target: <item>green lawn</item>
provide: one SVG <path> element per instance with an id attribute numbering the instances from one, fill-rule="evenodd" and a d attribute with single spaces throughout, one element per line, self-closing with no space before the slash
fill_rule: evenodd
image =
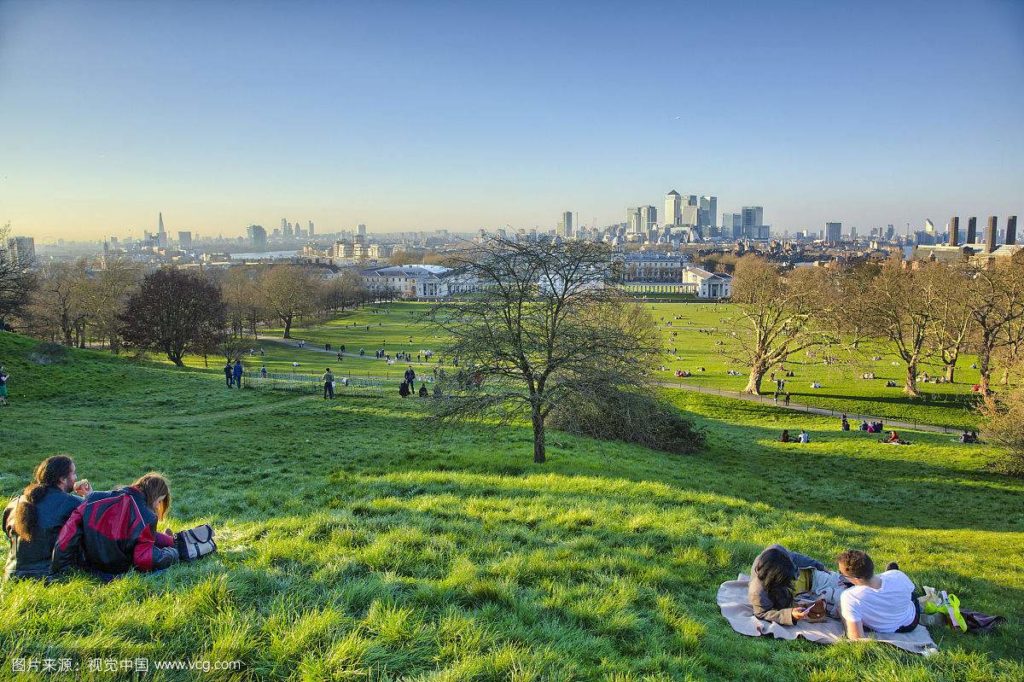
<path id="1" fill-rule="evenodd" d="M 215 374 L 117 361 L 99 352 L 74 352 L 67 364 L 44 367 L 27 361 L 33 342 L 0 333 L 0 359 L 11 371 L 12 408 L 0 411 L 0 492 L 11 496 L 25 484 L 34 464 L 53 452 L 69 451 L 96 488 L 111 488 L 155 467 L 169 475 L 174 493 L 173 528 L 209 521 L 217 528 L 221 551 L 211 559 L 150 577 L 136 574 L 106 586 L 79 577 L 66 585 L 8 584 L 0 592 L 0 649 L 6 657 L 242 660 L 248 679 L 433 680 L 909 680 L 1024 680 L 1024 513 L 1021 506 L 1024 483 L 985 471 L 999 453 L 986 446 L 964 446 L 936 434 L 910 433 L 911 447 L 884 446 L 862 433 L 841 433 L 836 421 L 687 393 L 671 394 L 708 432 L 707 450 L 687 457 L 551 433 L 548 465 L 532 465 L 529 430 L 483 424 L 436 432 L 418 400 L 352 398 L 331 403 L 309 396 L 224 390 Z M 746 569 L 762 545 L 777 541 L 828 561 L 845 546 L 867 547 L 881 563 L 895 558 L 916 581 L 957 592 L 966 608 L 1006 615 L 1010 621 L 991 637 L 966 637 L 935 630 L 941 653 L 926 660 L 879 645 L 819 645 L 745 638 L 728 629 L 713 600 L 719 583 Z M 775 442 L 780 428 L 811 430 L 813 442 L 803 447 Z M 151 675 L 149 679 L 193 679 L 179 673 Z"/>

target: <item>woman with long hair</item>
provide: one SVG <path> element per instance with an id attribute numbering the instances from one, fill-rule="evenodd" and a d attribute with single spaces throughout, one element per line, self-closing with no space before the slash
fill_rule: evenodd
<path id="1" fill-rule="evenodd" d="M 62 527 L 75 509 L 82 504 L 83 499 L 72 492 L 83 494 L 92 492 L 87 481 L 78 482 L 76 467 L 72 458 L 66 455 L 57 455 L 48 458 L 38 465 L 33 480 L 18 497 L 12 500 L 3 512 L 3 528 L 10 545 L 4 577 L 12 578 L 46 577 L 51 572 L 51 559 L 55 543 Z"/>
<path id="2" fill-rule="evenodd" d="M 173 534 L 169 530 L 165 533 L 158 532 L 157 523 L 165 520 L 171 506 L 171 494 L 168 482 L 162 474 L 151 472 L 144 475 L 128 486 L 109 491 L 90 493 L 83 504 L 71 515 L 61 532 L 53 556 L 53 573 L 59 573 L 73 566 L 88 570 L 104 578 L 110 578 L 134 568 L 141 571 L 153 571 L 165 568 L 179 561 L 179 554 Z"/>

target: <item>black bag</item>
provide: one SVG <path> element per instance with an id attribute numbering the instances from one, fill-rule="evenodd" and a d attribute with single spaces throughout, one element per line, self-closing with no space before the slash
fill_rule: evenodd
<path id="1" fill-rule="evenodd" d="M 189 530 L 179 532 L 175 538 L 180 560 L 185 561 L 195 561 L 216 551 L 217 547 L 214 538 L 214 532 L 211 526 L 205 524 Z"/>

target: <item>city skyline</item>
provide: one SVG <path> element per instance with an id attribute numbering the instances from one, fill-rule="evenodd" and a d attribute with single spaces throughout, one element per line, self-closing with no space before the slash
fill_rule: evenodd
<path id="1" fill-rule="evenodd" d="M 978 3 L 967 12 L 957 3 L 863 3 L 845 8 L 793 2 L 764 7 L 746 1 L 686 8 L 685 22 L 703 27 L 687 42 L 655 40 L 640 46 L 621 39 L 622 24 L 658 25 L 672 4 L 497 8 L 472 5 L 343 7 L 313 4 L 298 13 L 285 3 L 177 5 L 49 2 L 0 4 L 0 224 L 37 239 L 94 239 L 155 229 L 155 215 L 162 210 L 169 231 L 242 236 L 251 223 L 272 228 L 281 215 L 316 223 L 318 233 L 350 230 L 362 222 L 373 232 L 504 227 L 552 229 L 568 206 L 575 226 L 619 224 L 627 207 L 651 205 L 660 213 L 668 190 L 718 197 L 718 214 L 764 205 L 774 234 L 817 228 L 832 220 L 859 227 L 922 225 L 927 217 L 942 227 L 950 216 L 1024 214 L 1019 187 L 1024 186 L 1023 55 L 1018 42 L 1024 7 L 995 1 Z M 648 107 L 627 106 L 626 95 L 640 87 L 660 94 Z"/>

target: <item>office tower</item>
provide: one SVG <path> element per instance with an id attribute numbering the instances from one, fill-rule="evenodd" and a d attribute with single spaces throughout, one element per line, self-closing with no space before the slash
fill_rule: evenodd
<path id="1" fill-rule="evenodd" d="M 891 241 L 895 235 L 895 229 L 892 224 L 888 224 L 886 230 L 886 238 Z"/>
<path id="2" fill-rule="evenodd" d="M 28 267 L 35 260 L 34 237 L 18 236 L 7 239 L 7 257 L 10 263 L 24 267 Z"/>
<path id="3" fill-rule="evenodd" d="M 857 228 L 855 227 L 851 227 L 850 230 L 850 240 L 852 241 L 856 241 L 858 234 Z"/>
<path id="4" fill-rule="evenodd" d="M 177 238 L 179 249 L 187 250 L 191 249 L 192 245 L 192 233 L 189 231 L 180 231 L 177 233 L 178 239 Z"/>
<path id="5" fill-rule="evenodd" d="M 315 234 L 313 221 L 308 221 L 308 236 L 312 238 Z"/>
<path id="6" fill-rule="evenodd" d="M 988 220 L 986 232 L 986 250 L 989 254 L 995 250 L 997 241 L 997 235 L 998 227 L 997 229 L 998 218 L 995 216 L 990 216 Z"/>
<path id="7" fill-rule="evenodd" d="M 958 246 L 959 240 L 959 216 L 953 216 L 950 220 L 948 228 L 949 234 L 949 240 L 948 242 L 949 246 Z"/>
<path id="8" fill-rule="evenodd" d="M 247 235 L 253 248 L 258 250 L 261 249 L 265 249 L 267 245 L 267 238 L 265 229 L 259 225 L 250 225 L 247 229 Z"/>
<path id="9" fill-rule="evenodd" d="M 359 224 L 357 228 L 357 233 L 359 237 L 365 238 L 367 229 L 365 224 Z"/>
<path id="10" fill-rule="evenodd" d="M 924 230 L 926 234 L 934 236 L 936 232 L 934 223 L 929 219 L 925 220 Z"/>
<path id="11" fill-rule="evenodd" d="M 627 234 L 639 234 L 643 232 L 640 216 L 640 208 L 630 207 L 626 211 Z"/>
<path id="12" fill-rule="evenodd" d="M 574 234 L 574 228 L 573 213 L 570 211 L 565 211 L 562 215 L 562 219 L 559 224 L 559 234 L 565 238 L 571 238 Z"/>
<path id="13" fill-rule="evenodd" d="M 834 244 L 841 242 L 842 228 L 842 224 L 839 222 L 826 222 L 825 227 L 825 241 Z"/>
<path id="14" fill-rule="evenodd" d="M 162 212 L 158 212 L 158 223 L 157 242 L 158 246 L 163 247 L 167 247 L 167 235 L 162 217 Z"/>
<path id="15" fill-rule="evenodd" d="M 282 231 L 284 238 L 289 239 L 293 238 L 294 234 L 293 228 L 292 224 L 285 219 L 282 219 Z"/>
<path id="16" fill-rule="evenodd" d="M 673 190 L 665 196 L 665 212 L 663 218 L 663 224 L 671 226 L 676 226 L 681 224 L 681 197 L 677 191 Z"/>
<path id="17" fill-rule="evenodd" d="M 976 243 L 977 231 L 977 217 L 971 217 L 968 219 L 967 234 L 965 244 L 972 244 Z"/>
<path id="18" fill-rule="evenodd" d="M 700 196 L 698 220 L 698 226 L 706 228 L 711 228 L 715 227 L 715 223 L 717 216 L 717 196 Z"/>
<path id="19" fill-rule="evenodd" d="M 750 239 L 762 239 L 767 238 L 767 229 L 763 224 L 763 207 L 757 206 L 750 206 L 741 208 L 741 220 L 743 236 Z"/>
<path id="20" fill-rule="evenodd" d="M 657 222 L 657 212 L 655 207 L 651 205 L 640 207 L 640 214 L 641 232 L 646 234 Z"/>
<path id="21" fill-rule="evenodd" d="M 1017 217 L 1018 216 L 1014 215 L 1008 217 L 1006 231 L 1005 244 L 1010 245 L 1016 245 Z"/>

